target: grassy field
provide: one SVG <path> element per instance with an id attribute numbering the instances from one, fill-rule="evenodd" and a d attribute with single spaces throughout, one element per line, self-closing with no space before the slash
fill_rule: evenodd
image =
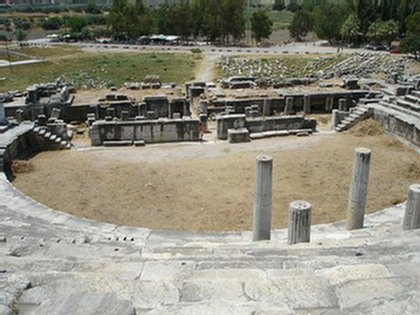
<path id="1" fill-rule="evenodd" d="M 178 84 L 194 79 L 194 72 L 196 64 L 196 60 L 192 54 L 146 53 L 93 53 L 83 52 L 77 48 L 64 46 L 57 48 L 26 48 L 18 49 L 19 52 L 43 58 L 45 62 L 37 64 L 0 68 L 0 92 L 11 90 L 22 90 L 32 84 L 52 81 L 61 77 L 72 83 L 78 88 L 101 88 L 113 86 L 119 86 L 128 81 L 142 81 L 146 75 L 159 75 L 162 82 L 174 82 Z"/>
<path id="2" fill-rule="evenodd" d="M 268 15 L 269 17 L 273 22 L 273 30 L 276 30 L 287 29 L 288 25 L 289 25 L 293 18 L 293 13 L 289 11 L 284 10 L 282 11 L 268 11 Z"/>

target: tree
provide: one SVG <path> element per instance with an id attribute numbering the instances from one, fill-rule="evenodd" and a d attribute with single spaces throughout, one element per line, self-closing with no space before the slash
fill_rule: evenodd
<path id="1" fill-rule="evenodd" d="M 9 39 L 6 33 L 0 33 L 0 41 L 5 42 L 3 41 L 8 41 Z"/>
<path id="2" fill-rule="evenodd" d="M 299 10 L 301 11 L 296 12 L 291 23 L 289 27 L 290 36 L 298 41 L 302 41 L 303 39 L 308 33 L 309 32 L 313 30 L 313 20 L 311 14 L 308 12 L 303 10 Z"/>
<path id="3" fill-rule="evenodd" d="M 205 8 L 203 4 L 204 0 L 194 0 L 191 6 L 191 13 L 193 18 L 192 21 L 192 35 L 196 38 L 201 35 L 204 35 L 203 29 L 204 23 L 204 11 L 201 9 Z"/>
<path id="4" fill-rule="evenodd" d="M 102 11 L 97 4 L 93 3 L 88 3 L 88 4 L 85 9 L 85 13 L 94 14 L 102 14 Z"/>
<path id="5" fill-rule="evenodd" d="M 31 23 L 28 19 L 24 18 L 16 17 L 17 18 L 13 18 L 13 22 L 15 29 L 19 29 L 26 30 L 30 29 L 31 25 Z"/>
<path id="6" fill-rule="evenodd" d="M 127 0 L 113 0 L 112 3 L 111 9 L 108 16 L 108 23 L 112 31 L 113 36 L 118 40 L 123 39 L 125 35 L 127 30 L 127 26 L 125 16 L 125 14 L 128 4 Z"/>
<path id="7" fill-rule="evenodd" d="M 330 43 L 335 40 L 340 40 L 340 30 L 342 26 L 345 19 L 346 13 L 346 9 L 344 6 L 335 4 L 331 4 L 327 5 L 322 5 L 315 8 L 313 13 L 314 17 L 314 30 L 318 38 L 328 40 Z"/>
<path id="8" fill-rule="evenodd" d="M 272 22 L 267 14 L 266 10 L 260 10 L 253 12 L 253 13 L 251 17 L 251 28 L 253 36 L 256 40 L 257 43 L 260 43 L 262 39 L 267 39 L 271 35 L 272 31 L 273 22 Z"/>
<path id="9" fill-rule="evenodd" d="M 329 0 L 303 0 L 303 2 L 301 8 L 302 9 L 309 11 L 313 11 L 316 7 L 320 6 L 324 6 L 324 8 L 328 1 Z M 328 4 L 332 4 L 331 1 Z"/>
<path id="10" fill-rule="evenodd" d="M 378 20 L 372 24 L 371 24 L 366 35 L 369 39 L 374 41 L 377 42 L 381 42 L 386 41 L 389 46 L 391 43 L 396 37 L 398 33 L 398 25 L 395 21 L 391 20 L 387 21 Z"/>
<path id="11" fill-rule="evenodd" d="M 284 0 L 275 0 L 273 5 L 272 9 L 276 11 L 281 11 L 285 9 L 285 7 Z"/>
<path id="12" fill-rule="evenodd" d="M 83 28 L 87 26 L 87 24 L 86 19 L 82 16 L 71 16 L 65 18 L 65 23 L 68 28 L 69 28 L 71 33 L 77 33 L 81 32 Z"/>
<path id="13" fill-rule="evenodd" d="M 406 29 L 408 33 L 416 34 L 420 34 L 420 11 L 418 12 L 417 12 L 408 16 L 405 20 Z"/>
<path id="14" fill-rule="evenodd" d="M 357 17 L 359 21 L 359 29 L 361 33 L 366 34 L 367 31 L 369 27 L 372 23 L 378 19 L 379 12 L 378 11 L 376 5 L 376 1 L 368 0 L 358 0 L 356 5 L 356 11 Z"/>
<path id="15" fill-rule="evenodd" d="M 173 34 L 181 36 L 183 40 L 187 40 L 188 38 L 192 33 L 192 24 L 193 26 L 192 19 L 193 19 L 189 5 L 179 4 L 173 6 L 172 11 L 172 16 L 174 21 L 178 21 L 174 24 Z"/>
<path id="16" fill-rule="evenodd" d="M 343 40 L 345 40 L 351 42 L 358 42 L 359 39 L 362 34 L 360 32 L 360 23 L 358 17 L 354 14 L 350 14 L 345 20 L 340 30 L 340 34 Z"/>
<path id="17" fill-rule="evenodd" d="M 246 27 L 246 23 L 244 15 L 245 1 L 243 0 L 223 0 L 222 3 L 222 32 L 224 42 L 229 41 L 229 36 L 231 36 L 235 42 L 236 41 L 244 37 Z"/>
<path id="18" fill-rule="evenodd" d="M 156 21 L 157 27 L 157 33 L 164 34 L 173 34 L 173 31 L 176 26 L 174 25 L 176 24 L 173 18 L 173 13 L 172 11 L 174 6 L 172 5 L 168 5 L 164 4 L 166 5 L 162 5 L 156 9 L 155 9 L 153 13 Z"/>
<path id="19" fill-rule="evenodd" d="M 154 26 L 154 21 L 150 13 L 142 3 L 142 2 L 138 0 L 134 4 L 125 0 L 113 0 L 112 6 L 108 18 L 108 24 L 112 31 L 114 38 L 118 40 L 124 40 L 129 39 L 136 40 L 140 35 L 149 34 Z"/>
<path id="20" fill-rule="evenodd" d="M 42 19 L 40 22 L 41 27 L 45 30 L 59 30 L 62 24 L 62 19 L 58 17 L 50 17 L 52 18 Z"/>
<path id="21" fill-rule="evenodd" d="M 24 41 L 27 37 L 27 33 L 22 29 L 19 28 L 15 30 L 14 34 L 16 38 L 16 39 L 19 43 L 20 47 L 21 45 L 23 40 Z"/>
<path id="22" fill-rule="evenodd" d="M 224 43 L 228 42 L 230 37 L 236 40 L 242 38 L 245 31 L 245 21 L 244 14 L 245 0 L 194 0 L 192 3 L 192 10 L 194 19 L 193 26 L 193 36 L 201 35 L 205 37 L 210 41 L 220 41 Z"/>
<path id="23" fill-rule="evenodd" d="M 381 19 L 384 21 L 391 20 L 397 20 L 398 14 L 397 16 L 398 6 L 398 0 L 381 0 L 379 10 L 381 15 Z"/>
<path id="24" fill-rule="evenodd" d="M 404 23 L 407 17 L 419 11 L 420 11 L 420 1 L 418 0 L 400 0 L 399 2 L 397 15 L 398 13 L 398 20 L 401 24 L 401 26 L 402 26 L 400 31 L 403 33 L 406 31 L 406 27 L 405 23 Z"/>
<path id="25" fill-rule="evenodd" d="M 406 53 L 410 53 L 414 55 L 416 60 L 420 62 L 420 35 L 418 34 L 408 34 L 400 43 L 399 49 L 403 52 Z"/>
<path id="26" fill-rule="evenodd" d="M 289 11 L 294 13 L 300 10 L 301 8 L 302 7 L 298 4 L 294 2 L 290 2 L 288 6 L 285 8 Z"/>

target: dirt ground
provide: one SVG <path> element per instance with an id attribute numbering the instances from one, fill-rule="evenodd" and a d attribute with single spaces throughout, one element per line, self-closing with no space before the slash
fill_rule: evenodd
<path id="1" fill-rule="evenodd" d="M 366 121 L 349 132 L 337 134 L 323 131 L 307 137 L 295 137 L 273 138 L 238 144 L 215 141 L 215 130 L 206 135 L 206 141 L 202 143 L 157 144 L 139 148 L 81 148 L 77 150 L 54 152 L 43 152 L 26 162 L 18 162 L 16 178 L 12 183 L 20 190 L 46 205 L 75 215 L 118 224 L 171 230 L 214 231 L 251 230 L 252 222 L 255 158 L 264 153 L 273 157 L 273 213 L 272 224 L 274 228 L 286 227 L 287 221 L 287 207 L 292 200 L 302 199 L 311 202 L 313 206 L 312 220 L 314 224 L 337 221 L 345 218 L 350 177 L 355 147 L 366 147 L 372 150 L 371 169 L 367 205 L 367 212 L 372 212 L 404 201 L 410 184 L 420 181 L 420 159 L 418 154 L 393 138 L 383 134 L 381 129 L 374 121 Z M 75 143 L 82 147 L 86 139 L 76 139 Z M 327 123 L 328 116 L 320 116 L 320 121 Z"/>
<path id="2" fill-rule="evenodd" d="M 372 212 L 405 201 L 409 184 L 420 182 L 420 155 L 384 133 L 381 127 L 372 121 L 363 122 L 348 132 L 337 134 L 328 131 L 330 115 L 316 116 L 321 131 L 307 137 L 295 137 L 273 138 L 238 144 L 232 144 L 216 140 L 216 132 L 213 125 L 203 142 L 147 145 L 139 148 L 90 148 L 88 137 L 77 135 L 73 142 L 76 149 L 57 152 L 42 152 L 28 161 L 18 161 L 15 166 L 15 178 L 12 183 L 19 189 L 36 200 L 58 210 L 97 220 L 119 224 L 169 230 L 212 231 L 250 230 L 252 226 L 255 160 L 258 155 L 265 154 L 273 156 L 273 208 L 272 227 L 277 228 L 286 227 L 288 203 L 301 198 L 313 204 L 312 222 L 316 224 L 337 221 L 345 218 L 353 156 L 355 147 L 366 147 L 372 150 L 371 170 L 367 203 L 367 212 Z M 214 80 L 214 56 L 206 56 L 199 65 L 196 78 L 205 81 Z M 85 91 L 82 99 L 96 99 L 110 91 Z M 132 95 L 127 91 L 128 96 L 139 99 L 140 95 Z"/>

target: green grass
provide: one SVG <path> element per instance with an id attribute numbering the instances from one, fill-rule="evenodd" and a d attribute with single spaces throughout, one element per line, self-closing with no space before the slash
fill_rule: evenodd
<path id="1" fill-rule="evenodd" d="M 39 64 L 16 66 L 9 68 L 0 68 L 0 77 L 6 79 L 0 81 L 0 92 L 11 90 L 22 90 L 31 85 L 37 83 L 52 81 L 59 77 L 63 77 L 72 83 L 78 88 L 89 88 L 93 87 L 87 83 L 94 83 L 93 85 L 102 87 L 119 86 L 128 81 L 142 81 L 146 75 L 159 75 L 162 82 L 174 82 L 180 85 L 194 77 L 195 61 L 193 56 L 189 54 L 157 53 L 87 53 L 73 47 L 61 47 L 59 48 L 24 48 L 21 52 L 44 58 L 46 62 Z"/>
<path id="2" fill-rule="evenodd" d="M 282 11 L 269 11 L 268 14 L 269 18 L 273 21 L 273 30 L 279 30 L 286 29 L 291 22 L 293 18 L 293 13 L 289 11 L 284 10 Z"/>

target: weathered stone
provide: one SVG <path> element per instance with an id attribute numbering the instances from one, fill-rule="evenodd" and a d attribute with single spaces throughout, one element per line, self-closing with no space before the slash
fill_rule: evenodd
<path id="1" fill-rule="evenodd" d="M 288 243 L 293 244 L 310 241 L 311 221 L 311 210 L 312 206 L 309 202 L 298 200 L 299 201 L 294 201 L 289 204 L 288 217 Z"/>
<path id="2" fill-rule="evenodd" d="M 353 167 L 349 195 L 347 215 L 346 224 L 346 228 L 349 230 L 362 228 L 364 220 L 369 175 L 371 152 L 368 148 L 356 148 L 355 151 Z"/>
<path id="3" fill-rule="evenodd" d="M 405 212 L 403 224 L 403 229 L 406 230 L 416 229 L 420 228 L 420 184 L 415 184 L 411 185 L 410 184 Z"/>
<path id="4" fill-rule="evenodd" d="M 257 157 L 256 163 L 254 203 L 253 216 L 253 234 L 252 239 L 253 241 L 268 240 L 271 238 L 271 214 L 272 202 L 271 198 L 272 192 L 272 175 L 273 163 L 271 157 L 262 155 Z"/>
<path id="5" fill-rule="evenodd" d="M 235 143 L 248 142 L 249 140 L 249 133 L 247 129 L 245 128 L 240 128 L 236 129 L 228 129 L 228 139 L 229 143 Z"/>

